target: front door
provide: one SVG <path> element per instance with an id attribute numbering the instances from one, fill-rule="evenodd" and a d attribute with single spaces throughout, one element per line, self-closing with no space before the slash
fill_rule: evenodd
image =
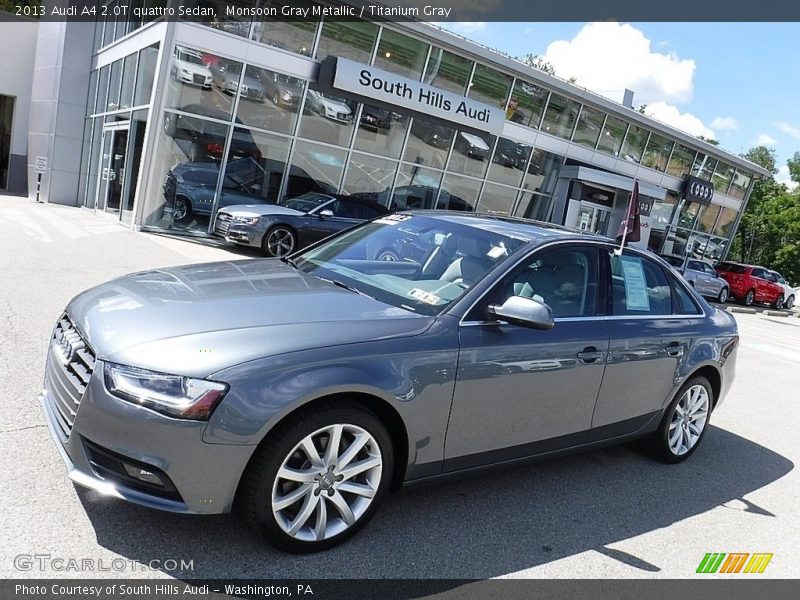
<path id="1" fill-rule="evenodd" d="M 103 133 L 102 150 L 100 165 L 100 179 L 98 183 L 97 203 L 95 208 L 109 212 L 119 213 L 122 205 L 126 183 L 126 159 L 128 147 L 128 127 L 107 128 Z"/>
<path id="2" fill-rule="evenodd" d="M 604 372 L 609 340 L 608 321 L 600 315 L 598 249 L 588 245 L 538 252 L 501 281 L 464 319 L 459 330 L 460 348 L 456 384 L 445 448 L 445 470 L 453 470 L 530 455 L 584 442 L 591 427 L 592 415 Z M 513 295 L 544 301 L 553 309 L 556 322 L 551 330 L 540 330 L 486 319 L 488 305 L 501 303 Z"/>
<path id="3" fill-rule="evenodd" d="M 608 208 L 582 201 L 578 211 L 577 220 L 573 226 L 583 231 L 605 235 L 607 232 L 607 226 L 612 212 Z"/>

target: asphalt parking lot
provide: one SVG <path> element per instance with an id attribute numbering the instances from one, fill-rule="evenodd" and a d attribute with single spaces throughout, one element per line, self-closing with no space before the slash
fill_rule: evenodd
<path id="1" fill-rule="evenodd" d="M 127 230 L 103 215 L 96 216 L 79 209 L 34 204 L 27 199 L 0 197 L 0 397 L 0 469 L 3 492 L 0 496 L 0 576 L 5 577 L 136 577 L 429 578 L 543 577 L 689 578 L 706 552 L 767 552 L 775 555 L 762 577 L 788 578 L 800 576 L 800 479 L 794 465 L 800 458 L 798 430 L 800 375 L 800 318 L 736 313 L 741 335 L 737 381 L 723 405 L 714 413 L 705 443 L 689 461 L 675 467 L 656 463 L 629 445 L 405 491 L 390 496 L 373 522 L 359 536 L 337 549 L 311 556 L 290 556 L 270 549 L 233 516 L 205 517 L 180 516 L 152 511 L 78 489 L 69 481 L 37 404 L 47 342 L 54 321 L 71 296 L 92 285 L 131 271 L 175 264 L 255 256 Z M 19 555 L 48 555 L 52 558 L 90 560 L 98 567 L 126 566 L 88 572 L 33 568 L 21 572 Z M 192 561 L 192 569 L 146 571 L 143 567 L 153 561 Z"/>

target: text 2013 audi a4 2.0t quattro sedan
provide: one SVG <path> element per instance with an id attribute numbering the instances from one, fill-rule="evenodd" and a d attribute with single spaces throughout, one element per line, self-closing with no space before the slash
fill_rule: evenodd
<path id="1" fill-rule="evenodd" d="M 618 256 L 611 240 L 518 220 L 449 212 L 411 212 L 385 216 L 327 239 L 288 259 L 260 259 L 176 267 L 127 275 L 86 291 L 74 298 L 56 324 L 49 350 L 41 405 L 74 482 L 145 506 L 183 513 L 219 513 L 231 510 L 235 499 L 245 517 L 277 547 L 296 552 L 317 551 L 337 544 L 365 525 L 389 489 L 407 482 L 574 449 L 644 437 L 655 456 L 673 464 L 688 458 L 703 440 L 711 414 L 732 384 L 738 337 L 734 318 L 710 306 L 664 262 L 643 250 L 627 249 Z M 375 258 L 388 245 L 399 255 L 392 262 Z"/>

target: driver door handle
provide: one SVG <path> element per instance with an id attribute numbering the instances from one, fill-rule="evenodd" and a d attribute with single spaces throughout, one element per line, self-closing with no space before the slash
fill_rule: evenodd
<path id="1" fill-rule="evenodd" d="M 593 346 L 590 346 L 583 349 L 583 351 L 577 353 L 577 357 L 585 363 L 592 363 L 605 357 L 605 353 L 597 350 L 597 348 Z"/>

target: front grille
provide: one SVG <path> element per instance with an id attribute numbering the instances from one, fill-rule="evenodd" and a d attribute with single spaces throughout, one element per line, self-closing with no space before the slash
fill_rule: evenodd
<path id="1" fill-rule="evenodd" d="M 193 74 L 193 81 L 195 84 L 202 85 L 205 83 L 205 79 L 206 79 L 204 75 Z"/>
<path id="2" fill-rule="evenodd" d="M 214 232 L 224 236 L 228 231 L 231 223 L 232 217 L 225 213 L 219 213 L 216 219 L 215 223 L 215 227 Z"/>
<path id="3" fill-rule="evenodd" d="M 95 355 L 68 317 L 64 315 L 58 321 L 51 340 L 47 366 L 48 399 L 52 407 L 64 439 L 70 435 L 79 405 L 93 373 L 95 364 Z"/>

